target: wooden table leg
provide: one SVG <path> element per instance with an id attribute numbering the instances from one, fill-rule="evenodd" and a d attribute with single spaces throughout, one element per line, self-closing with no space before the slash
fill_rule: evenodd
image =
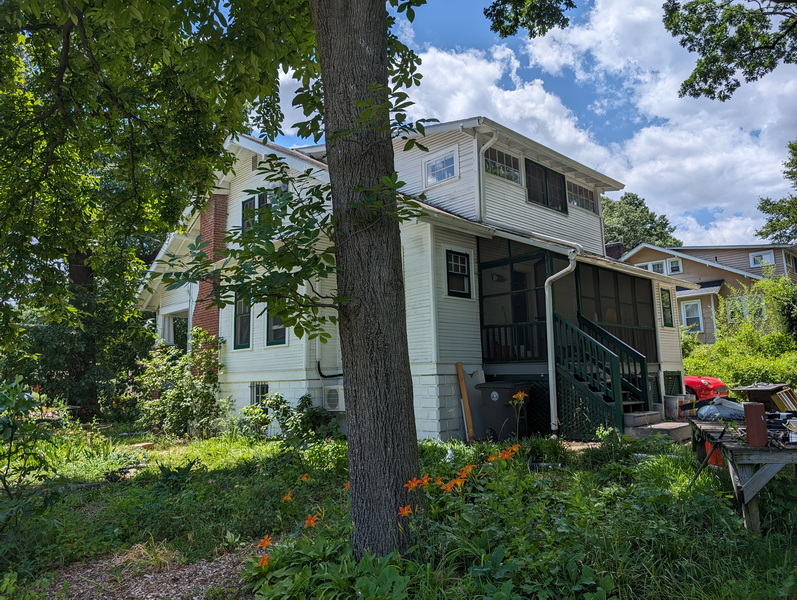
<path id="1" fill-rule="evenodd" d="M 738 465 L 739 479 L 741 483 L 741 501 L 742 511 L 746 529 L 756 535 L 760 535 L 760 518 L 757 493 L 749 499 L 743 490 L 745 485 L 752 477 L 755 471 L 754 466 L 747 464 Z"/>

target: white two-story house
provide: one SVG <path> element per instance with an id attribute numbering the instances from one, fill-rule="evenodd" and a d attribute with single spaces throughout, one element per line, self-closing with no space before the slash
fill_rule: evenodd
<path id="1" fill-rule="evenodd" d="M 523 418 L 523 431 L 547 433 L 554 429 L 576 438 L 591 434 L 600 423 L 623 427 L 622 412 L 648 410 L 666 394 L 682 392 L 682 369 L 678 318 L 675 311 L 676 282 L 670 277 L 605 258 L 600 195 L 623 187 L 619 182 L 488 119 L 477 117 L 428 127 L 422 143 L 429 151 L 396 149 L 396 169 L 408 195 L 425 195 L 423 216 L 402 224 L 402 235 L 409 343 L 418 436 L 448 439 L 465 437 L 462 397 L 489 423 L 491 411 L 506 411 L 506 406 L 490 406 L 479 383 L 526 390 L 530 394 Z M 140 295 L 140 308 L 156 312 L 161 336 L 169 343 L 176 320 L 184 319 L 224 338 L 222 390 L 239 407 L 277 391 L 292 401 L 309 392 L 319 404 L 345 415 L 339 343 L 333 328 L 329 344 L 297 337 L 259 307 L 236 303 L 220 310 L 207 305 L 208 284 L 167 290 L 157 280 L 159 264 L 152 267 L 150 287 Z M 245 210 L 257 202 L 248 191 L 265 185 L 258 167 L 263 155 L 276 154 L 297 172 L 312 168 L 318 180 L 327 180 L 323 146 L 289 149 L 243 136 L 228 143 L 236 158 L 235 170 L 220 176 L 214 193 L 203 213 L 191 215 L 187 234 L 171 236 L 162 253 L 180 254 L 199 233 L 218 247 L 224 231 L 241 226 Z M 322 280 L 319 285 L 335 287 L 334 280 Z"/>

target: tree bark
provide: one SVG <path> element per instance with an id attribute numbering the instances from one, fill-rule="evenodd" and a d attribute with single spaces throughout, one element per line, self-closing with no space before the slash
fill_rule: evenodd
<path id="1" fill-rule="evenodd" d="M 367 550 L 382 556 L 394 549 L 405 550 L 410 542 L 408 529 L 398 515 L 398 508 L 415 502 L 403 484 L 419 474 L 418 455 L 406 329 L 406 316 L 399 223 L 387 213 L 395 203 L 395 197 L 380 198 L 388 205 L 379 209 L 372 206 L 359 190 L 372 188 L 395 169 L 387 106 L 387 17 L 384 0 L 311 0 L 312 19 L 316 30 L 324 93 L 324 118 L 334 214 L 337 219 L 337 278 L 339 295 L 351 300 L 340 308 L 339 323 L 349 438 L 352 540 L 357 557 Z M 382 107 L 376 119 L 368 123 L 359 122 L 363 112 L 361 101 Z"/>

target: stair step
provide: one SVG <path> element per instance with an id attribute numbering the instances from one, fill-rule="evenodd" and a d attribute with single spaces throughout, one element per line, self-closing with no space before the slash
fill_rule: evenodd
<path id="1" fill-rule="evenodd" d="M 624 433 L 635 439 L 640 439 L 656 433 L 666 434 L 676 442 L 680 442 L 691 438 L 691 428 L 689 423 L 668 421 L 624 429 Z"/>
<path id="2" fill-rule="evenodd" d="M 661 414 L 657 411 L 638 411 L 636 412 L 631 412 L 623 414 L 624 422 L 624 426 L 627 428 L 631 428 L 659 423 L 661 420 Z"/>

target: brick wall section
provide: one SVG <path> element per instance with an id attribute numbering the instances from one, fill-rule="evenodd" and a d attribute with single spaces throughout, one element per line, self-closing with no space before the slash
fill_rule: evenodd
<path id="1" fill-rule="evenodd" d="M 211 242 L 208 253 L 212 251 L 215 259 L 221 259 L 220 251 L 224 245 L 223 241 L 227 228 L 227 218 L 228 198 L 227 194 L 213 194 L 200 215 L 200 233 L 202 240 Z M 207 300 L 210 296 L 213 286 L 212 282 L 202 281 L 199 285 L 197 299 L 192 318 L 192 326 L 201 328 L 215 336 L 219 336 L 219 308 L 211 305 Z"/>

